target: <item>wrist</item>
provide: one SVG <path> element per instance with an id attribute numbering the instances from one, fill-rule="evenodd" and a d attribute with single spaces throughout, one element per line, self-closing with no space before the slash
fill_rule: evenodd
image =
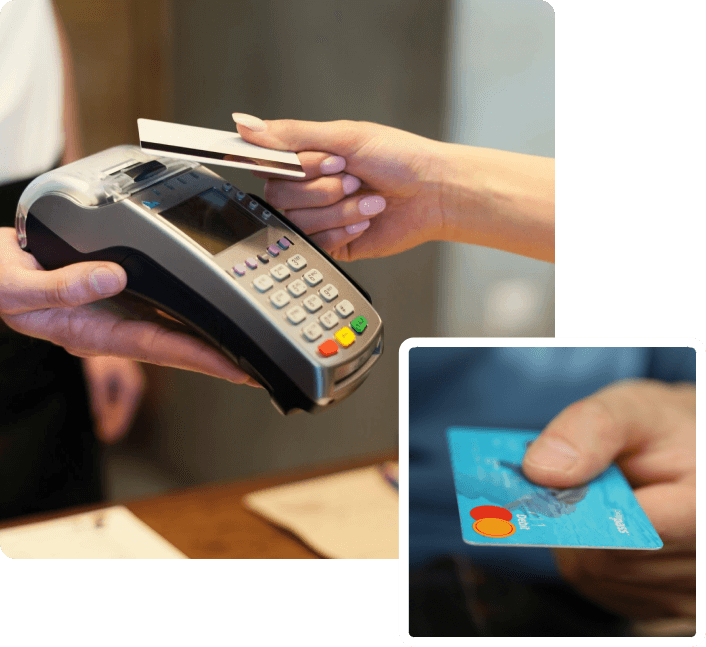
<path id="1" fill-rule="evenodd" d="M 554 261 L 554 159 L 456 144 L 443 144 L 440 192 L 440 206 L 443 216 L 442 240 L 478 244 L 547 261 Z"/>

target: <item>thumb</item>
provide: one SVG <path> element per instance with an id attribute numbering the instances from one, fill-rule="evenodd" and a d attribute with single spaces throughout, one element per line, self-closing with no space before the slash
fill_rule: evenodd
<path id="1" fill-rule="evenodd" d="M 127 276 L 123 268 L 116 263 L 94 262 L 82 262 L 51 271 L 31 271 L 23 278 L 22 287 L 17 293 L 11 296 L 12 303 L 8 305 L 7 311 L 11 314 L 19 314 L 24 312 L 47 308 L 58 307 L 62 308 L 79 306 L 112 296 L 122 291 L 127 283 Z"/>
<path id="2" fill-rule="evenodd" d="M 310 151 L 322 151 L 345 157 L 355 152 L 371 136 L 367 128 L 359 122 L 342 120 L 338 121 L 318 122 L 283 119 L 263 121 L 254 117 L 240 113 L 233 113 L 233 118 L 237 125 L 238 132 L 246 141 L 261 146 L 278 150 L 286 150 L 295 152 Z"/>
<path id="3" fill-rule="evenodd" d="M 605 470 L 630 441 L 628 434 L 632 426 L 627 418 L 629 414 L 618 402 L 606 400 L 604 393 L 599 393 L 571 405 L 556 416 L 527 450 L 523 460 L 523 471 L 527 478 L 543 486 L 561 488 L 577 486 L 591 480 Z"/>

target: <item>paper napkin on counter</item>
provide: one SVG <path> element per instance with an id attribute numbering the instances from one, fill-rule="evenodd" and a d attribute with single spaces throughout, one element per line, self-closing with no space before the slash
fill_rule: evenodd
<path id="1" fill-rule="evenodd" d="M 7 557 L 18 559 L 36 558 L 43 559 L 100 559 L 123 558 L 129 559 L 144 558 L 154 559 L 163 558 L 188 558 L 124 506 L 114 506 L 94 511 L 0 530 L 0 550 Z"/>
<path id="2" fill-rule="evenodd" d="M 270 521 L 291 531 L 318 553 L 331 558 L 386 559 L 397 559 L 399 552 L 399 498 L 397 490 L 391 485 L 377 466 L 372 466 L 262 490 L 245 496 L 243 502 L 247 507 Z"/>

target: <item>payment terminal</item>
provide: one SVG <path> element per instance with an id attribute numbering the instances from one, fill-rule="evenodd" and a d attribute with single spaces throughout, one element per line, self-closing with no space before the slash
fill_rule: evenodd
<path id="1" fill-rule="evenodd" d="M 245 193 L 197 162 L 149 155 L 132 145 L 114 147 L 39 176 L 25 189 L 18 206 L 16 225 L 19 244 L 49 270 L 76 262 L 101 260 L 120 263 L 128 275 L 127 289 L 193 328 L 267 389 L 276 408 L 285 415 L 300 410 L 317 413 L 348 397 L 364 381 L 383 350 L 383 324 L 367 293 L 297 227 L 259 197 Z"/>

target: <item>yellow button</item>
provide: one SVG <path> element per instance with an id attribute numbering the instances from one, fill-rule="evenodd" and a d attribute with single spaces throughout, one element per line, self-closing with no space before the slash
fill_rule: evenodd
<path id="1" fill-rule="evenodd" d="M 354 343 L 355 339 L 355 335 L 351 329 L 347 327 L 343 327 L 338 331 L 334 335 L 336 339 L 344 348 L 349 346 Z"/>

